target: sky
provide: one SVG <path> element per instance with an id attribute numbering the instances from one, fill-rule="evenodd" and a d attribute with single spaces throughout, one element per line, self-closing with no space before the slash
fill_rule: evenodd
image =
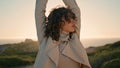
<path id="1" fill-rule="evenodd" d="M 80 7 L 81 13 L 81 29 L 80 34 L 81 38 L 120 38 L 120 0 L 76 0 L 79 7 Z M 0 39 L 23 39 L 28 38 L 33 39 L 37 39 L 36 29 L 35 20 L 34 11 L 35 13 L 35 0 L 0 0 Z M 52 8 L 53 8 L 59 5 L 63 5 L 65 4 L 61 1 L 63 0 L 54 0 L 54 3 L 53 0 L 49 0 L 47 5 L 46 12 L 47 10 L 46 15 L 48 15 Z"/>

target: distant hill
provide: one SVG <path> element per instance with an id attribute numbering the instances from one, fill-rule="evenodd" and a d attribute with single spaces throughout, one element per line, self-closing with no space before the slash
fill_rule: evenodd
<path id="1" fill-rule="evenodd" d="M 36 41 L 34 41 L 30 39 L 27 39 L 23 42 L 18 43 L 8 44 L 0 45 L 0 54 L 9 54 L 7 55 L 11 54 L 15 54 L 24 53 L 37 52 L 38 50 L 38 42 Z"/>

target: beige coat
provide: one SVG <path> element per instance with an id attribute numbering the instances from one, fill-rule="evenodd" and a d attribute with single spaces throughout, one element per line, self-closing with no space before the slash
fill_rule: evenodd
<path id="1" fill-rule="evenodd" d="M 39 50 L 34 64 L 34 68 L 58 68 L 59 56 L 58 44 L 59 45 L 65 45 L 63 52 L 62 50 L 62 54 L 63 54 L 68 57 L 69 57 L 73 60 L 81 64 L 83 64 L 83 68 L 91 68 L 90 64 L 89 63 L 87 55 L 85 50 L 79 39 L 80 39 L 80 12 L 79 8 L 76 2 L 74 1 L 76 0 L 63 0 L 63 1 L 67 7 L 68 5 L 76 15 L 78 19 L 77 21 L 76 28 L 76 34 L 75 32 L 72 36 L 72 39 L 68 40 L 69 36 L 69 34 L 65 33 L 61 33 L 60 36 L 60 41 L 58 41 L 58 42 L 51 39 L 51 37 L 48 38 L 44 37 L 44 33 L 45 27 L 44 29 L 45 23 L 43 23 L 45 19 L 45 12 L 46 4 L 48 0 L 36 0 L 35 16 L 36 24 L 37 33 L 39 44 Z"/>

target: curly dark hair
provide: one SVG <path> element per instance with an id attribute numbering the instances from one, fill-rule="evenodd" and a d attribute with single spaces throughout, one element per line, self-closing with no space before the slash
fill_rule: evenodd
<path id="1" fill-rule="evenodd" d="M 48 16 L 46 23 L 46 25 L 45 29 L 46 27 L 45 32 L 45 37 L 50 37 L 48 36 L 52 37 L 52 40 L 54 40 L 58 41 L 60 36 L 60 28 L 62 27 L 62 23 L 63 25 L 64 23 L 63 19 L 67 21 L 70 21 L 70 19 L 76 19 L 76 17 L 74 13 L 73 14 L 72 10 L 66 7 L 58 7 L 60 8 L 56 8 L 52 10 Z M 73 33 L 70 33 L 70 39 L 72 34 Z"/>

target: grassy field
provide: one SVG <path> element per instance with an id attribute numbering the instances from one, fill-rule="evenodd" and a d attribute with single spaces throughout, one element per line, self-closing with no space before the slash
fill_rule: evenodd
<path id="1" fill-rule="evenodd" d="M 1 53 L 0 56 L 0 68 L 5 68 L 17 66 L 29 65 L 33 64 L 38 50 L 38 43 L 35 41 L 29 40 L 27 40 L 24 42 L 12 44 L 8 44 L 0 45 L 0 47 L 4 46 L 8 47 L 4 50 L 5 51 Z"/>
<path id="2" fill-rule="evenodd" d="M 37 54 L 38 49 L 38 45 L 37 41 L 33 41 L 28 39 L 29 40 L 27 40 L 24 42 L 12 44 L 8 44 L 0 45 L 0 47 L 5 46 L 8 48 L 4 48 L 6 49 L 2 51 L 4 52 L 0 51 L 3 53 L 0 53 L 0 68 L 6 68 L 16 66 L 30 65 L 34 63 L 35 58 Z M 86 49 L 92 49 L 92 50 L 88 52 L 88 54 L 91 66 L 93 67 L 91 68 L 116 68 L 120 67 L 120 41 L 116 42 L 112 44 L 107 44 L 103 46 L 97 47 L 90 47 Z"/>
<path id="3" fill-rule="evenodd" d="M 116 68 L 120 67 L 120 41 L 119 41 L 117 42 L 116 42 L 112 44 L 106 44 L 106 45 L 94 48 L 95 49 L 94 52 L 88 53 L 89 59 L 92 66 L 92 68 Z"/>

